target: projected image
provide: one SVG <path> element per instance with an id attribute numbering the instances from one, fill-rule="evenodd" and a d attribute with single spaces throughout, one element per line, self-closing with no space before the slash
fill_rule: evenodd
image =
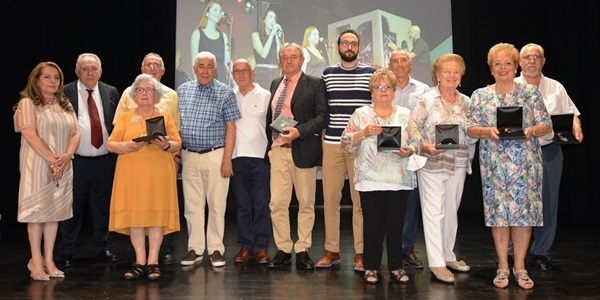
<path id="1" fill-rule="evenodd" d="M 231 62 L 238 58 L 247 58 L 256 69 L 255 81 L 268 90 L 271 80 L 280 76 L 277 52 L 285 42 L 294 42 L 306 48 L 305 55 L 314 61 L 302 69 L 318 73 L 323 64 L 329 65 L 339 63 L 337 43 L 339 33 L 348 28 L 354 29 L 359 33 L 361 41 L 359 56 L 361 62 L 377 67 L 387 66 L 391 51 L 398 48 L 413 50 L 413 40 L 420 45 L 428 45 L 427 53 L 419 53 L 429 59 L 424 61 L 433 61 L 442 54 L 452 52 L 451 14 L 449 1 L 424 0 L 420 1 L 401 0 L 397 1 L 377 0 L 368 1 L 276 0 L 225 0 L 219 1 L 197 0 L 177 0 L 176 66 L 176 86 L 189 79 L 196 79 L 191 68 L 195 57 L 201 51 L 210 51 L 217 57 L 218 73 L 217 79 L 233 86 L 230 73 Z M 415 39 L 413 33 L 415 24 L 418 28 L 421 40 Z"/>

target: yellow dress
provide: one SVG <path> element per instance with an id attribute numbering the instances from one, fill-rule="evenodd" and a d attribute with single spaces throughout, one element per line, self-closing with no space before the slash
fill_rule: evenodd
<path id="1" fill-rule="evenodd" d="M 177 195 L 177 182 L 176 171 L 173 159 L 173 153 L 167 152 L 153 144 L 149 143 L 139 150 L 118 155 L 114 178 L 110 209 L 109 230 L 128 235 L 130 227 L 164 227 L 164 234 L 166 234 L 180 230 L 180 222 Z M 115 128 L 107 141 L 129 141 L 145 134 L 145 119 L 132 110 L 123 114 L 115 124 Z M 167 133 L 171 141 L 182 142 L 173 119 L 168 112 L 163 113 Z"/>

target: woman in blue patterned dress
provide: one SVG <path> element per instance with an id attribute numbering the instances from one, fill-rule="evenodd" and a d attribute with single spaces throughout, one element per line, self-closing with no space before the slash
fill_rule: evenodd
<path id="1" fill-rule="evenodd" d="M 532 226 L 542 226 L 542 155 L 539 137 L 552 134 L 552 124 L 541 95 L 535 86 L 518 84 L 513 80 L 517 72 L 519 52 L 513 45 L 505 43 L 495 44 L 489 51 L 486 59 L 496 83 L 476 90 L 471 95 L 470 114 L 467 126 L 469 137 L 479 138 L 479 157 L 484 205 L 485 224 L 491 229 L 498 259 L 498 269 L 493 282 L 496 287 L 505 288 L 508 284 L 509 271 L 508 254 L 509 244 L 511 240 L 514 248 L 514 263 L 513 272 L 519 286 L 525 289 L 532 289 L 534 284 L 529 277 L 525 268 L 525 259 L 532 232 Z M 496 108 L 502 106 L 521 106 L 523 110 L 523 130 L 525 135 L 524 139 L 499 139 L 500 133 L 496 127 Z"/>

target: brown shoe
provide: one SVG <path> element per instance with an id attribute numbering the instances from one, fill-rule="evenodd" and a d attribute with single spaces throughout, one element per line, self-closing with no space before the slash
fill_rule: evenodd
<path id="1" fill-rule="evenodd" d="M 364 267 L 363 258 L 363 254 L 361 253 L 356 253 L 354 257 L 354 270 L 356 271 L 363 272 L 365 271 Z"/>
<path id="2" fill-rule="evenodd" d="M 266 250 L 257 250 L 255 254 L 254 253 L 255 260 L 257 264 L 268 264 L 270 260 L 270 258 Z"/>
<path id="3" fill-rule="evenodd" d="M 409 266 L 412 268 L 417 269 L 421 269 L 423 268 L 423 264 L 421 260 L 416 256 L 414 251 L 413 251 L 403 255 L 403 263 L 405 266 Z"/>
<path id="4" fill-rule="evenodd" d="M 341 259 L 339 253 L 332 252 L 326 250 L 324 256 L 314 265 L 318 268 L 329 268 L 335 265 L 339 265 L 341 261 Z"/>
<path id="5" fill-rule="evenodd" d="M 250 249 L 246 248 L 241 248 L 234 258 L 234 262 L 237 263 L 244 263 L 254 258 L 253 252 Z"/>

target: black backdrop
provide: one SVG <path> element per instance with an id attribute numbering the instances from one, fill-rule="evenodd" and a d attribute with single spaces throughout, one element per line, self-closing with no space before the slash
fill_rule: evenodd
<path id="1" fill-rule="evenodd" d="M 153 51 L 163 55 L 167 69 L 163 82 L 170 87 L 174 85 L 174 69 L 176 17 L 176 1 L 153 0 L 117 1 L 83 1 L 16 1 L 4 9 L 4 29 L 8 34 L 2 79 L 6 82 L 1 112 L 3 142 L 2 167 L 3 179 L 0 212 L 3 222 L 15 222 L 19 179 L 18 158 L 20 136 L 14 132 L 12 106 L 19 98 L 18 93 L 25 85 L 29 73 L 39 61 L 54 60 L 62 67 L 67 83 L 75 79 L 74 68 L 77 55 L 84 52 L 95 52 L 102 60 L 103 74 L 101 80 L 116 86 L 121 93 L 140 72 L 140 63 L 144 54 Z M 510 42 L 519 48 L 530 41 L 538 43 L 545 47 L 547 60 L 544 73 L 564 84 L 582 114 L 582 121 L 586 138 L 582 145 L 564 147 L 565 163 L 559 206 L 572 222 L 585 224 L 600 223 L 600 192 L 593 187 L 593 180 L 600 176 L 600 162 L 592 153 L 600 146 L 592 129 L 599 126 L 599 120 L 591 115 L 598 110 L 598 94 L 592 87 L 599 82 L 598 43 L 600 14 L 592 3 L 568 2 L 553 6 L 548 1 L 506 0 L 500 1 L 452 0 L 453 48 L 455 53 L 462 55 L 467 63 L 467 71 L 460 88 L 461 92 L 470 95 L 474 89 L 491 83 L 493 79 L 486 65 L 487 50 L 497 42 Z M 478 172 L 475 168 L 474 174 L 467 179 L 463 203 L 477 203 L 481 201 Z"/>

